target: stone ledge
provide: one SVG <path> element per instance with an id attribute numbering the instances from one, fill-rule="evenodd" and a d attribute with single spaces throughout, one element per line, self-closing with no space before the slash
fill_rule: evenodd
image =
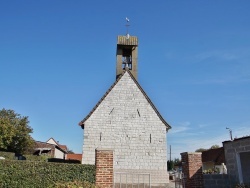
<path id="1" fill-rule="evenodd" d="M 96 151 L 113 151 L 111 152 L 115 151 L 113 149 L 103 148 L 96 148 Z"/>

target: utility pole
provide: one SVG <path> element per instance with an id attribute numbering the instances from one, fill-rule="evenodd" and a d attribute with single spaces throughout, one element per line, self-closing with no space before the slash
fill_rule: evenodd
<path id="1" fill-rule="evenodd" d="M 227 127 L 225 128 L 229 130 L 230 139 L 233 140 L 232 135 L 232 130 L 229 128 Z"/>
<path id="2" fill-rule="evenodd" d="M 171 160 L 171 144 L 170 146 L 170 162 Z"/>

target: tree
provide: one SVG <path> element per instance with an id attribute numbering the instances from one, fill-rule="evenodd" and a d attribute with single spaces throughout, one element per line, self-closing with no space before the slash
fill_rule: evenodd
<path id="1" fill-rule="evenodd" d="M 174 160 L 169 160 L 167 161 L 168 171 L 173 170 L 176 165 L 177 167 L 180 163 L 181 162 L 179 158 L 175 158 Z"/>
<path id="2" fill-rule="evenodd" d="M 33 146 L 34 142 L 33 138 L 30 135 L 33 131 L 31 127 L 27 124 L 29 124 L 28 117 L 26 116 L 22 117 L 21 115 L 17 113 L 13 110 L 7 110 L 3 108 L 0 112 L 0 149 L 2 149 L 8 151 L 19 153 L 23 153 L 29 149 Z"/>
<path id="3" fill-rule="evenodd" d="M 74 154 L 73 150 L 69 149 L 68 152 L 68 154 Z"/>
<path id="4" fill-rule="evenodd" d="M 181 161 L 180 160 L 179 158 L 175 158 L 173 162 L 174 162 L 174 166 L 177 165 L 179 165 Z"/>
<path id="5" fill-rule="evenodd" d="M 197 152 L 201 152 L 209 150 L 210 149 L 200 148 L 194 151 Z M 220 148 L 220 146 L 218 145 L 213 145 L 209 148 L 212 149 Z"/>
<path id="6" fill-rule="evenodd" d="M 172 170 L 174 167 L 174 162 L 171 160 L 170 162 L 168 159 L 167 164 L 168 171 Z"/>
<path id="7" fill-rule="evenodd" d="M 206 151 L 208 150 L 204 148 L 200 148 L 194 151 L 197 152 L 201 152 Z"/>
<path id="8" fill-rule="evenodd" d="M 218 145 L 213 145 L 213 147 L 212 145 L 210 149 L 216 149 L 221 147 Z"/>

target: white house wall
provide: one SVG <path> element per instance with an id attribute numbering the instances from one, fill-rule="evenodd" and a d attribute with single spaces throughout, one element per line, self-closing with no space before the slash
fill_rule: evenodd
<path id="1" fill-rule="evenodd" d="M 167 162 L 166 137 L 166 126 L 159 118 L 150 104 L 127 72 L 123 76 L 113 88 L 102 102 L 84 124 L 83 164 L 95 164 L 95 149 L 97 148 L 114 149 L 114 172 L 120 172 L 151 173 L 151 179 L 152 183 L 168 183 Z"/>
<path id="2" fill-rule="evenodd" d="M 47 143 L 55 145 L 59 145 L 52 139 L 49 139 L 47 142 Z"/>
<path id="3" fill-rule="evenodd" d="M 55 149 L 54 158 L 64 159 L 64 153 L 60 150 L 56 148 Z"/>
<path id="4" fill-rule="evenodd" d="M 54 154 L 54 158 L 64 159 L 64 152 L 63 152 L 60 150 L 56 148 L 55 149 Z M 52 138 L 48 140 L 47 143 L 54 145 L 55 145 L 59 146 L 58 145 Z"/>

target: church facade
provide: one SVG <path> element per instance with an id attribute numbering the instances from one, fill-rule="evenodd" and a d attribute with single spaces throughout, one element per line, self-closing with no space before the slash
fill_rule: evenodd
<path id="1" fill-rule="evenodd" d="M 83 158 L 82 161 L 83 164 L 95 164 L 95 149 L 98 148 L 112 149 L 114 152 L 114 173 L 146 173 L 150 174 L 152 184 L 164 184 L 168 183 L 169 179 L 167 171 L 167 144 L 166 133 L 172 127 L 165 121 L 137 81 L 137 61 L 138 39 L 134 36 L 118 36 L 117 47 L 116 78 L 115 82 L 108 90 L 93 109 L 79 124 L 84 130 Z"/>

